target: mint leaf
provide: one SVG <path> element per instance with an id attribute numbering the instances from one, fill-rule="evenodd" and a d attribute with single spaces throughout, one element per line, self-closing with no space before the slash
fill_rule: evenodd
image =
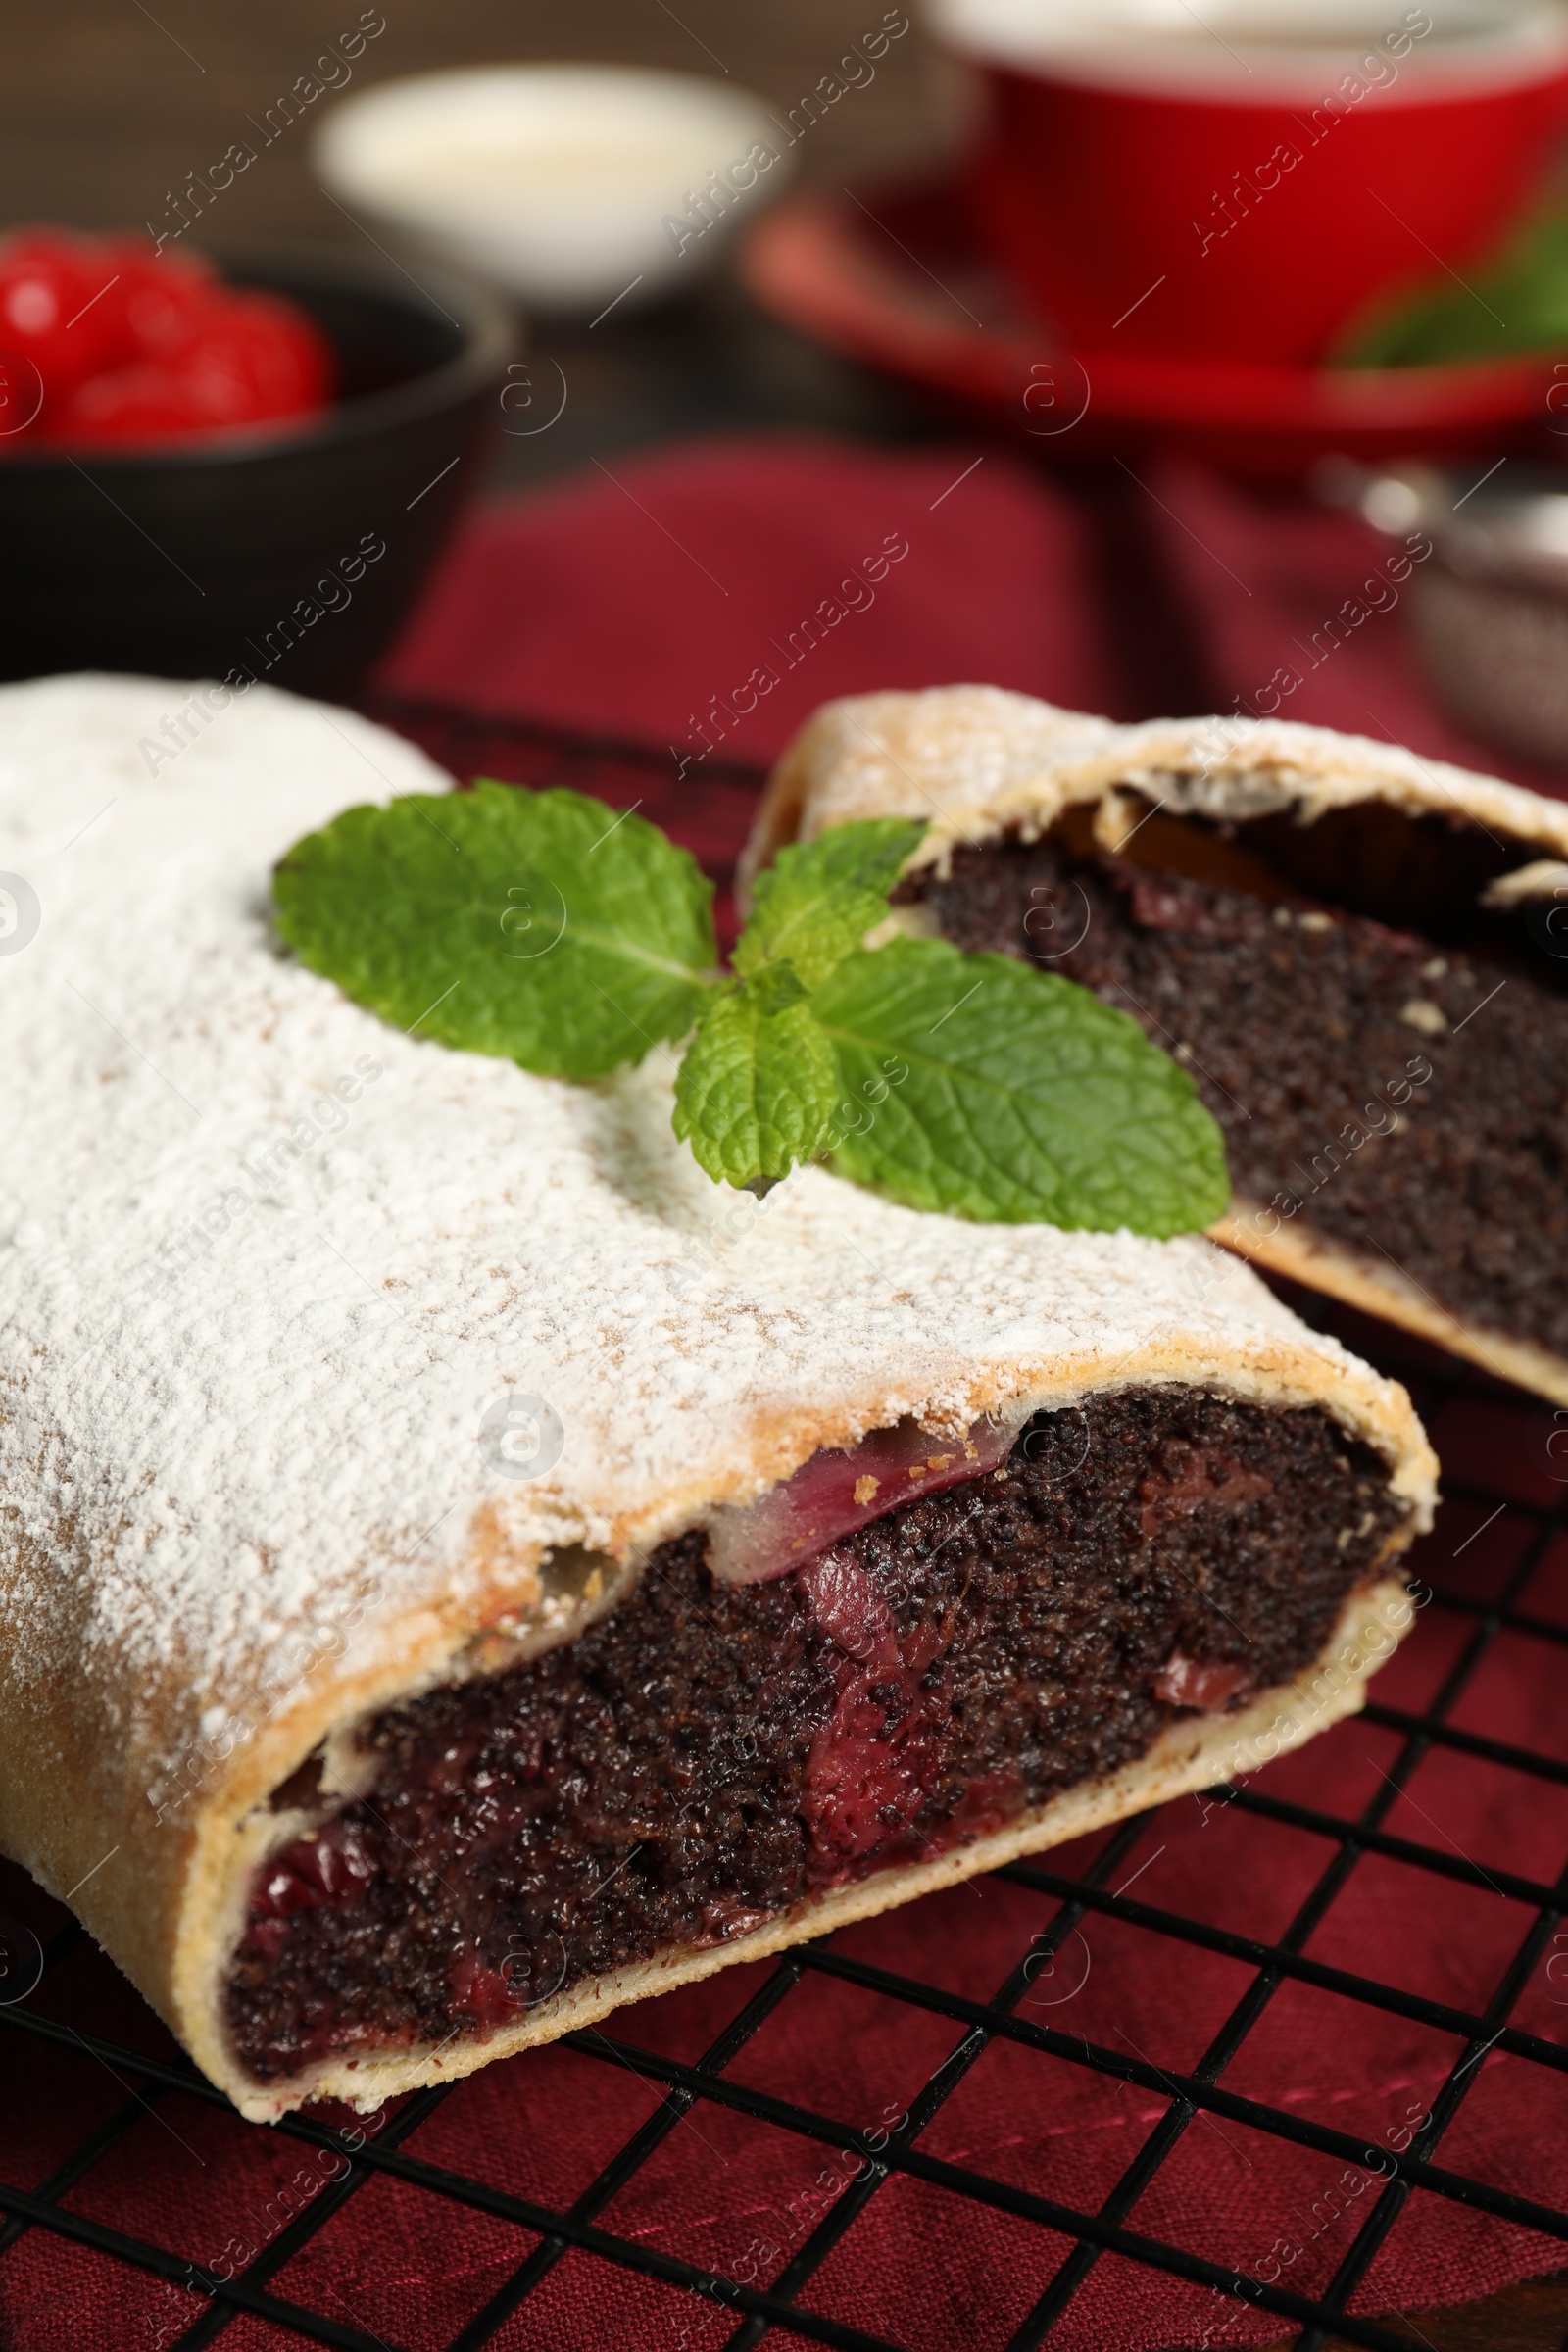
<path id="1" fill-rule="evenodd" d="M 774 863 L 757 878 L 751 919 L 733 954 L 734 968 L 744 976 L 757 972 L 771 958 L 788 957 L 806 988 L 816 989 L 887 912 L 887 899 L 907 859 L 926 830 L 924 820 L 886 818 L 852 822 L 833 829 L 812 844 L 783 848 Z"/>
<path id="2" fill-rule="evenodd" d="M 646 820 L 566 789 L 533 792 L 481 780 L 471 791 L 353 808 L 288 851 L 274 874 L 276 927 L 304 962 L 404 1029 L 566 1078 L 593 1079 L 695 1030 L 676 1078 L 673 1125 L 710 1177 L 740 1186 L 831 1153 L 840 1172 L 912 1205 L 984 1219 L 1168 1234 L 1209 1223 L 1228 1199 L 1221 1140 L 1185 1071 L 1152 1046 L 1136 1023 L 1073 983 L 994 955 L 967 956 L 944 941 L 902 938 L 874 954 L 861 947 L 925 827 L 886 818 L 836 828 L 819 842 L 787 850 L 758 884 L 756 910 L 726 981 L 715 971 L 710 886 L 691 858 Z"/>
<path id="3" fill-rule="evenodd" d="M 770 964 L 757 979 L 728 984 L 709 997 L 676 1078 L 673 1126 L 709 1176 L 735 1186 L 785 1175 L 796 1162 L 818 1156 L 826 1139 L 840 1090 L 835 1056 L 791 963 Z"/>
<path id="4" fill-rule="evenodd" d="M 641 1060 L 656 1042 L 684 1036 L 716 979 L 710 885 L 691 857 L 646 820 L 565 788 L 535 791 L 481 780 L 470 793 L 403 797 L 388 805 L 354 808 L 289 849 L 274 873 L 276 928 L 304 962 L 391 1022 L 459 1048 L 506 1056 L 536 1072 L 585 1080 Z"/>
<path id="5" fill-rule="evenodd" d="M 857 1131 L 836 1130 L 834 1165 L 843 1173 L 912 1206 L 989 1221 L 1047 1221 L 1065 1228 L 1130 1229 L 1158 1237 L 1205 1226 L 1225 1208 L 1229 1194 L 1222 1139 L 1184 1069 L 1152 1046 L 1133 1019 L 1060 975 L 1039 973 L 1002 955 L 966 954 L 938 939 L 905 939 L 845 958 L 813 1000 L 814 1013 L 835 1048 L 842 1093 L 860 1106 Z"/>
<path id="6" fill-rule="evenodd" d="M 1353 320 L 1333 357 L 1338 365 L 1359 368 L 1425 366 L 1559 348 L 1568 340 L 1568 219 L 1555 212 L 1525 220 L 1500 251 L 1467 272 L 1464 281 L 1436 276 L 1379 297 Z"/>

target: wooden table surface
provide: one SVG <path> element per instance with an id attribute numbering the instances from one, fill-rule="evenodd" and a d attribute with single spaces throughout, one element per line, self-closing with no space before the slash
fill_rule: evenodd
<path id="1" fill-rule="evenodd" d="M 339 36 L 360 24 L 365 0 L 69 0 L 55 7 L 10 4 L 6 13 L 6 73 L 0 79 L 0 220 L 49 219 L 88 227 L 158 220 L 188 172 L 203 172 Z M 506 61 L 586 58 L 719 74 L 784 107 L 796 103 L 858 37 L 881 23 L 888 0 L 582 0 L 570 8 L 556 0 L 387 0 L 363 12 L 386 23 L 354 65 L 352 87 L 434 68 Z M 929 152 L 945 110 L 932 62 L 915 32 L 892 42 L 870 84 L 848 94 L 800 145 L 802 176 L 821 178 L 907 162 Z M 232 239 L 312 238 L 351 244 L 357 234 L 316 187 L 308 165 L 309 113 L 260 156 L 213 210 L 213 230 Z"/>

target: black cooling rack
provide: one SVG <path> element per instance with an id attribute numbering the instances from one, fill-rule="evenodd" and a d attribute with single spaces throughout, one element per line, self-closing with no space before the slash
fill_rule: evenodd
<path id="1" fill-rule="evenodd" d="M 1041 1918 L 989 1999 L 966 1998 L 919 1978 L 919 1939 L 907 1938 L 907 1974 L 852 1957 L 831 1938 L 786 1953 L 710 2046 L 692 2063 L 641 2046 L 637 2011 L 564 2043 L 584 2068 L 630 2068 L 664 2096 L 572 2203 L 557 2209 L 427 2161 L 410 2144 L 439 2107 L 474 2095 L 470 2082 L 416 2093 L 250 2266 L 225 2281 L 204 2270 L 202 2251 L 122 2233 L 68 2202 L 157 2110 L 220 2110 L 234 2135 L 253 2131 L 178 2057 L 166 2061 L 48 2012 L 48 1983 L 84 1936 L 69 1924 L 47 1945 L 39 1991 L 0 2010 L 2 2033 L 100 2061 L 124 2087 L 124 2103 L 30 2192 L 0 2181 L 0 2310 L 7 2264 L 33 2231 L 72 2240 L 81 2260 L 127 2267 L 207 2298 L 170 2344 L 193 2352 L 237 2326 L 243 2340 L 307 2341 L 358 2352 L 405 2352 L 343 2315 L 270 2292 L 269 2283 L 369 2183 L 388 2179 L 518 2232 L 516 2268 L 445 2347 L 456 2352 L 493 2343 L 569 2253 L 614 2267 L 661 2311 L 628 2344 L 671 2344 L 667 2289 L 693 2297 L 703 2341 L 740 2352 L 769 2338 L 861 2352 L 904 2352 L 896 2338 L 843 2324 L 812 2305 L 812 2282 L 892 2180 L 918 2181 L 950 2211 L 1004 2214 L 1065 2251 L 1033 2307 L 1008 2335 L 978 2331 L 971 2341 L 1011 2352 L 1045 2344 L 1106 2254 L 1172 2284 L 1211 2289 L 1272 2316 L 1310 2352 L 1334 2339 L 1381 2352 L 1406 2352 L 1425 2335 L 1346 2310 L 1410 2198 L 1420 2192 L 1563 2243 L 1568 2267 L 1568 2213 L 1444 2165 L 1442 2145 L 1493 2048 L 1560 2079 L 1568 2075 L 1568 2048 L 1509 2023 L 1568 1906 L 1568 1866 L 1553 1885 L 1384 1827 L 1401 1791 L 1428 1754 L 1442 1749 L 1510 1775 L 1524 1808 L 1544 1784 L 1568 1785 L 1568 1763 L 1458 1728 L 1450 1718 L 1501 1633 L 1568 1648 L 1568 1625 L 1531 1609 L 1529 1589 L 1552 1546 L 1568 1538 L 1568 1482 L 1550 1504 L 1552 1414 L 1449 1361 L 1358 1322 L 1352 1342 L 1408 1383 L 1428 1419 L 1475 1410 L 1535 1450 L 1532 1501 L 1496 1447 L 1497 1478 L 1446 1478 L 1446 1495 L 1511 1521 L 1524 1541 L 1515 1568 L 1490 1592 L 1433 1581 L 1431 1605 L 1459 1629 L 1456 1656 L 1422 1713 L 1370 1702 L 1364 1718 L 1399 1743 L 1375 1796 L 1352 1819 L 1240 1785 L 1223 1800 L 1261 1822 L 1322 1841 L 1324 1864 L 1284 1933 L 1264 1940 L 1114 1890 L 1157 1815 L 1126 1821 L 1080 1873 L 1023 1861 L 999 1874 L 1041 1903 Z M 1226 2087 L 1226 2076 L 1282 1986 L 1295 1983 L 1454 2038 L 1459 2048 L 1416 2138 L 1380 2158 L 1385 2180 L 1322 2294 L 1305 2296 L 1128 2226 L 1129 2216 L 1199 2119 L 1226 2120 L 1263 2149 L 1293 2146 L 1364 2169 L 1367 2140 Z M 851 2183 L 773 2276 L 749 2281 L 687 2262 L 604 2225 L 601 2217 L 690 2113 L 724 2108 L 851 2162 Z M 926 2131 L 990 2045 L 1011 2044 L 1152 2095 L 1165 2106 L 1109 2192 L 1081 2209 L 927 2151 Z M 1192 1954 L 1219 1954 L 1248 1973 L 1246 1986 L 1191 2072 L 1180 2074 L 1021 2015 L 1028 1984 L 1081 1924 L 1098 1915 L 1160 1938 L 1173 1972 Z M 733 2062 L 780 2008 L 820 1978 L 836 1979 L 952 2030 L 947 2053 L 890 2133 L 873 2132 L 734 2079 Z M 1371 1855 L 1517 1907 L 1522 1930 L 1483 2007 L 1468 2011 L 1310 1956 L 1304 1948 L 1353 1873 Z M 714 766 L 695 786 L 646 751 L 405 706 L 377 710 L 457 772 L 579 784 L 620 803 L 636 799 L 724 869 L 755 803 L 755 776 Z M 328 2125 L 298 2115 L 272 2128 L 303 2148 L 341 2147 Z M 1342 1325 L 1316 1299 L 1292 1298 L 1314 1321 Z M 1171 2343 L 1194 2336 L 1172 2312 Z"/>

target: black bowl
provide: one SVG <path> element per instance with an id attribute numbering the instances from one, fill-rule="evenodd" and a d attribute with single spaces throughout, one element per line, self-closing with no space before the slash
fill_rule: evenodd
<path id="1" fill-rule="evenodd" d="M 340 398 L 320 418 L 301 425 L 258 427 L 137 454 L 26 446 L 0 458 L 0 677 L 17 678 L 65 669 L 107 669 L 177 677 L 223 677 L 235 671 L 306 692 L 342 692 L 364 674 L 408 612 L 478 469 L 478 444 L 514 341 L 511 315 L 496 298 L 443 273 L 423 272 L 419 286 L 397 270 L 327 256 L 294 254 L 226 263 L 229 279 L 285 293 L 312 315 L 334 347 Z"/>

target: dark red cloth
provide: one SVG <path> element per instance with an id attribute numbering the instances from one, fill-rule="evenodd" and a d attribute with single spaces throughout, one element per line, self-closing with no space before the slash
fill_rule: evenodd
<path id="1" fill-rule="evenodd" d="M 978 677 L 1097 708 L 1114 670 L 1092 617 L 1082 514 L 997 454 L 961 448 L 888 455 L 789 443 L 680 451 L 473 517 L 385 676 L 388 685 L 696 750 L 688 728 L 832 597 L 845 609 L 723 737 L 724 751 L 763 757 L 826 695 Z M 1381 560 L 1381 544 L 1344 517 L 1270 508 L 1172 467 L 1147 476 L 1166 552 L 1227 697 L 1251 698 Z M 923 2352 L 1004 2344 L 1069 2249 L 1032 2226 L 895 2177 L 802 2293 L 806 2306 Z M 206 2266 L 273 2246 L 291 2197 L 308 2210 L 335 2166 L 300 2142 L 171 2095 L 138 2119 L 64 2203 Z M 532 2243 L 517 2228 L 395 2181 L 373 2180 L 268 2282 L 271 2291 L 405 2348 L 444 2346 L 505 2282 Z M 799 2250 L 853 2170 L 818 2144 L 699 2102 L 598 2219 L 623 2239 L 765 2282 Z M 1377 2189 L 1367 2173 L 1226 2120 L 1199 2117 L 1125 2224 L 1309 2294 L 1331 2278 Z M 457 2091 L 408 2143 L 409 2153 L 564 2210 L 660 2104 L 662 2086 L 634 2068 L 553 2047 L 493 2067 Z M 1110 2192 L 1168 2104 L 1059 2059 L 994 2041 L 918 2142 L 925 2151 L 1090 2212 Z M 1367 2149 L 1404 2145 L 1464 2046 L 1459 2037 L 1287 1981 L 1221 2078 L 1226 2087 L 1355 2134 Z M 1351 1872 L 1303 1945 L 1317 1959 L 1481 2015 L 1536 1916 L 1527 1903 L 1368 1855 Z M 1194 2068 L 1254 1976 L 1248 1966 L 1091 1914 L 1020 2013 L 1164 2069 Z M 738 2080 L 866 2129 L 888 2129 L 962 2034 L 942 2018 L 814 1975 L 786 2000 L 730 2070 Z M 1335 1849 L 1320 1837 L 1192 1797 L 1159 1814 L 1113 1881 L 1151 1905 L 1267 1939 L 1282 1935 Z M 110 2352 L 172 2342 L 203 2305 L 34 2227 L 0 2255 L 0 2343 L 11 2352 Z M 1568 1786 L 1435 1748 L 1384 1826 L 1440 1853 L 1549 1883 L 1568 1854 Z M 574 2252 L 493 2338 L 511 2352 L 704 2352 L 726 2341 L 734 2317 Z M 991 1878 L 846 1932 L 837 1949 L 980 1999 L 997 1991 L 1054 1907 L 1048 1897 Z M 1417 2193 L 1390 2234 L 1354 2308 L 1412 2311 L 1470 2298 L 1568 2261 L 1564 2243 Z M 1568 2207 L 1568 2099 L 1560 2077 L 1494 2049 L 1477 2064 L 1437 2161 L 1544 2202 Z M 1280 2336 L 1281 2322 L 1106 2255 L 1049 2340 L 1066 2352 L 1257 2344 Z M 6 2037 L 0 2179 L 31 2190 L 126 2102 L 132 2085 L 79 2048 Z M 1291 714 L 1399 736 L 1429 754 L 1475 758 L 1428 706 L 1396 610 L 1368 618 L 1281 706 Z M 1550 1409 L 1507 1400 L 1441 1409 L 1432 1430 L 1448 1470 L 1548 1510 L 1562 1500 Z M 1568 1763 L 1559 1650 L 1513 1632 L 1499 1638 L 1456 1712 L 1460 1727 Z M 1400 1743 L 1394 1731 L 1351 1721 L 1258 1776 L 1259 1789 L 1350 1816 L 1385 1788 Z M 695 2059 L 770 1975 L 765 1962 L 621 2013 L 609 2030 L 642 2048 Z M 83 1946 L 33 1998 L 39 2011 L 133 2047 L 169 2051 L 165 2035 L 102 1956 Z M 1417 1570 L 1475 1595 L 1494 1593 L 1521 1556 L 1527 1521 L 1449 1503 Z M 1388 1704 L 1425 1707 L 1472 1629 L 1435 1604 L 1375 1689 Z M 1528 1977 L 1513 2022 L 1561 2044 L 1568 2025 L 1568 1954 L 1548 1945 Z M 1558 1543 L 1524 1596 L 1535 1616 L 1568 1627 L 1568 1543 Z M 907 542 L 864 606 L 842 582 L 891 537 Z M 48 1929 L 64 1916 L 8 1872 L 0 1909 Z M 224 2339 L 247 2352 L 299 2339 L 244 2317 Z M 1068 1872 L 1086 1863 L 1078 1847 L 1047 1860 Z"/>
<path id="2" fill-rule="evenodd" d="M 387 686 L 668 746 L 680 755 L 771 759 L 814 707 L 839 694 L 979 679 L 1092 711 L 1112 708 L 1117 671 L 1092 586 L 1089 507 L 997 448 L 958 444 L 896 453 L 783 438 L 698 445 L 621 461 L 564 489 L 480 510 L 460 535 L 380 677 Z M 1257 710 L 1381 738 L 1561 794 L 1567 787 L 1463 736 L 1432 704 L 1405 630 L 1408 588 L 1387 574 L 1394 542 L 1346 513 L 1261 499 L 1184 464 L 1148 464 L 1134 477 L 1142 514 L 1200 639 L 1216 709 Z M 876 582 L 861 567 L 891 539 L 908 547 Z M 742 714 L 733 695 L 758 670 L 776 678 Z M 1358 624 L 1344 618 L 1351 601 L 1368 612 Z"/>
<path id="3" fill-rule="evenodd" d="M 729 756 L 768 759 L 821 701 L 849 692 L 975 678 L 1101 708 L 1107 690 L 1092 619 L 1079 586 L 1084 552 L 1074 515 L 1004 462 L 961 446 L 900 456 L 791 439 L 684 448 L 648 460 L 623 459 L 568 488 L 477 514 L 454 549 L 382 678 L 393 685 L 702 753 L 706 741 Z M 750 714 L 735 712 L 734 694 L 759 670 L 772 676 Z"/>

